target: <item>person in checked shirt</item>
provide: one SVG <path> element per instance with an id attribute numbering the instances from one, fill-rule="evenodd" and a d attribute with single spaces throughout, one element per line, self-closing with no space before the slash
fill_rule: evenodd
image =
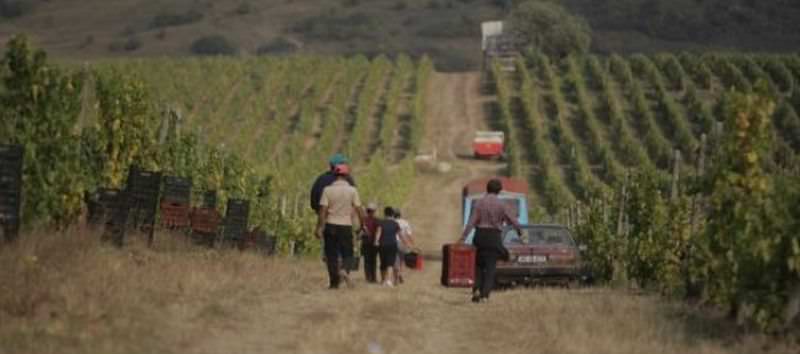
<path id="1" fill-rule="evenodd" d="M 502 189 L 502 182 L 498 179 L 491 179 L 487 184 L 487 194 L 476 202 L 472 213 L 459 241 L 464 242 L 469 234 L 475 229 L 473 244 L 477 249 L 476 262 L 476 277 L 473 289 L 472 302 L 486 302 L 494 285 L 497 259 L 508 259 L 508 252 L 502 244 L 502 230 L 505 223 L 511 223 L 521 238 L 522 234 L 521 227 L 508 206 L 501 201 L 498 196 Z"/>

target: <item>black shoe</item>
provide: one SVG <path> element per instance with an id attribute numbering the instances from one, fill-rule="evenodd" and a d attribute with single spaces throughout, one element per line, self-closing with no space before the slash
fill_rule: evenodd
<path id="1" fill-rule="evenodd" d="M 480 302 L 482 298 L 478 295 L 473 295 L 471 299 L 472 302 L 474 303 L 478 303 Z"/>

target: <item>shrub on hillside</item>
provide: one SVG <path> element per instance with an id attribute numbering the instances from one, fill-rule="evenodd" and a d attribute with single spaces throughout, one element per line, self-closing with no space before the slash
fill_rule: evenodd
<path id="1" fill-rule="evenodd" d="M 185 25 L 199 21 L 205 16 L 200 12 L 195 10 L 191 10 L 183 14 L 175 13 L 163 13 L 155 16 L 151 22 L 150 27 L 151 29 Z"/>
<path id="2" fill-rule="evenodd" d="M 525 47 L 553 56 L 561 57 L 575 53 L 584 53 L 588 51 L 591 43 L 591 31 L 588 24 L 583 18 L 573 15 L 559 3 L 534 1 L 530 0 L 522 3 L 513 10 L 510 21 L 512 29 L 519 38 Z"/>
<path id="3" fill-rule="evenodd" d="M 299 48 L 296 44 L 290 41 L 283 37 L 278 37 L 258 47 L 256 53 L 259 55 L 274 55 L 289 54 L 294 52 Z"/>
<path id="4" fill-rule="evenodd" d="M 235 55 L 238 51 L 238 47 L 232 42 L 225 37 L 220 35 L 211 35 L 199 38 L 192 43 L 191 48 L 192 53 L 199 55 Z"/>
<path id="5" fill-rule="evenodd" d="M 244 15 L 252 13 L 254 9 L 252 5 L 249 1 L 244 1 L 236 8 L 235 13 L 239 15 Z"/>
<path id="6" fill-rule="evenodd" d="M 341 3 L 343 7 L 356 7 L 361 4 L 361 0 L 341 0 Z"/>
<path id="7" fill-rule="evenodd" d="M 463 16 L 459 19 L 455 19 L 438 21 L 425 25 L 417 31 L 417 35 L 425 37 L 442 38 L 452 38 L 478 36 L 480 35 L 480 24 L 473 19 L 467 16 Z"/>
<path id="8" fill-rule="evenodd" d="M 134 37 L 130 37 L 125 40 L 116 41 L 112 42 L 109 46 L 109 50 L 113 52 L 125 51 L 130 52 L 135 51 L 142 47 L 143 43 L 140 38 Z"/>
<path id="9" fill-rule="evenodd" d="M 33 8 L 33 2 L 30 0 L 0 0 L 0 17 L 13 18 L 22 16 L 27 14 L 31 12 Z"/>
<path id="10" fill-rule="evenodd" d="M 311 17 L 299 22 L 293 29 L 294 31 L 302 34 L 306 37 L 323 40 L 375 39 L 379 37 L 382 25 L 379 20 L 372 16 L 359 12 L 344 16 L 340 16 L 329 14 L 325 14 Z"/>

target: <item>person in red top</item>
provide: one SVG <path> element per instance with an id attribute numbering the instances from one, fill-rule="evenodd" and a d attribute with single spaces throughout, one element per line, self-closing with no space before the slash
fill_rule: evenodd
<path id="1" fill-rule="evenodd" d="M 476 279 L 474 284 L 472 302 L 486 302 L 494 285 L 497 259 L 508 259 L 508 252 L 502 244 L 502 229 L 506 223 L 513 225 L 519 235 L 522 236 L 521 227 L 508 206 L 503 203 L 498 196 L 502 189 L 502 182 L 497 179 L 491 179 L 487 184 L 487 194 L 482 198 L 476 201 L 471 217 L 462 234 L 460 242 L 464 241 L 471 231 L 475 228 L 475 233 L 472 244 L 477 248 L 476 261 Z"/>
<path id="2" fill-rule="evenodd" d="M 376 235 L 380 220 L 376 216 L 377 204 L 372 202 L 367 205 L 366 211 L 367 215 L 364 220 L 365 226 L 364 231 L 361 235 L 361 253 L 364 259 L 364 268 L 365 278 L 368 283 L 377 283 L 377 276 L 376 272 L 378 248 L 374 244 Z"/>

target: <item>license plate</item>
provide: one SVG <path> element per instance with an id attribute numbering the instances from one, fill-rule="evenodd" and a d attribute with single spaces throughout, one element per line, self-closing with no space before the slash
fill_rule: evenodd
<path id="1" fill-rule="evenodd" d="M 547 257 L 543 255 L 529 255 L 527 256 L 521 256 L 518 258 L 518 262 L 523 263 L 546 263 L 547 261 Z"/>

